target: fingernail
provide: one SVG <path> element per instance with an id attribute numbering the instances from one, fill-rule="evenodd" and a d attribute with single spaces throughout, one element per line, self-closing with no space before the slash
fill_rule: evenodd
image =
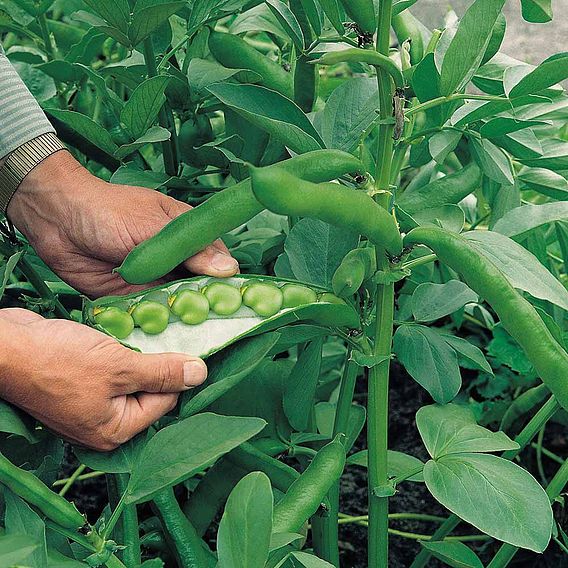
<path id="1" fill-rule="evenodd" d="M 200 360 L 193 360 L 184 363 L 184 383 L 187 388 L 191 388 L 196 386 L 202 383 L 206 379 L 207 375 L 207 368 L 204 362 Z"/>
<path id="2" fill-rule="evenodd" d="M 226 254 L 219 252 L 214 254 L 211 260 L 211 264 L 213 268 L 222 272 L 229 272 L 234 273 L 238 268 L 238 262 L 232 257 Z"/>

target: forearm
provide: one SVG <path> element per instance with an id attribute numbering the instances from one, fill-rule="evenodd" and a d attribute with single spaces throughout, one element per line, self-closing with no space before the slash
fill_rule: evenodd
<path id="1" fill-rule="evenodd" d="M 48 132 L 55 132 L 42 110 L 22 81 L 0 46 L 0 164 L 7 155 L 26 142 Z"/>

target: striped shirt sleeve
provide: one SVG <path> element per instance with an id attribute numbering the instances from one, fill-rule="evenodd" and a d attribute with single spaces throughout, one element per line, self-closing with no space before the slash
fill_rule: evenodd
<path id="1" fill-rule="evenodd" d="M 23 144 L 45 133 L 55 131 L 40 107 L 26 87 L 0 46 L 0 160 L 4 157 Z"/>

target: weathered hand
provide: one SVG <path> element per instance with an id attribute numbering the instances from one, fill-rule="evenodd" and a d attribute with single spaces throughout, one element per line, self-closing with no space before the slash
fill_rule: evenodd
<path id="1" fill-rule="evenodd" d="M 142 354 L 129 349 L 103 333 L 71 321 L 44 318 L 33 312 L 16 308 L 0 309 L 0 332 L 3 338 L 5 357 L 0 357 L 0 397 L 23 409 L 51 429 L 70 441 L 101 451 L 111 450 L 146 428 L 175 406 L 179 393 L 204 382 L 207 373 L 204 361 L 179 353 Z"/>
<path id="2" fill-rule="evenodd" d="M 25 236 L 41 258 L 64 280 L 74 287 L 92 297 L 133 292 L 149 286 L 135 286 L 127 284 L 113 269 L 119 265 L 133 247 L 156 233 L 171 220 L 189 209 L 187 205 L 156 191 L 144 188 L 109 184 L 94 176 L 84 168 L 67 152 L 61 151 L 48 158 L 28 174 L 9 205 L 8 216 Z M 230 276 L 238 272 L 238 263 L 230 255 L 224 244 L 219 240 L 185 262 L 185 268 L 194 273 L 222 277 Z"/>

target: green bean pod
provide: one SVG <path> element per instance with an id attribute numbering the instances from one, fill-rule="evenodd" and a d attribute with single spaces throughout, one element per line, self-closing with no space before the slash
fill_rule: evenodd
<path id="1" fill-rule="evenodd" d="M 259 201 L 272 211 L 278 214 L 316 218 L 328 223 L 356 231 L 370 239 L 374 244 L 394 255 L 400 254 L 402 247 L 402 241 L 395 218 L 377 203 L 365 192 L 351 189 L 334 183 L 316 184 L 302 180 L 281 169 L 275 167 L 271 168 L 254 168 L 251 175 L 253 191 Z"/>
<path id="2" fill-rule="evenodd" d="M 262 451 L 250 443 L 246 442 L 226 455 L 228 460 L 240 468 L 250 472 L 256 471 L 260 471 L 266 474 L 269 478 L 273 486 L 284 493 L 288 491 L 290 487 L 300 476 L 296 470 Z"/>
<path id="3" fill-rule="evenodd" d="M 286 71 L 277 63 L 273 61 L 250 45 L 239 36 L 232 34 L 212 31 L 209 37 L 209 48 L 216 60 L 224 66 L 233 69 L 247 69 L 258 73 L 262 78 L 262 84 L 266 87 L 274 90 L 292 100 L 294 91 L 292 75 Z"/>
<path id="4" fill-rule="evenodd" d="M 335 440 L 322 448 L 315 456 L 307 468 L 290 487 L 282 499 L 274 508 L 273 523 L 273 533 L 298 532 L 302 526 L 317 510 L 331 487 L 341 476 L 345 463 L 345 449 L 341 441 Z"/>
<path id="5" fill-rule="evenodd" d="M 300 52 L 295 62 L 293 75 L 294 97 L 294 101 L 304 112 L 308 113 L 312 111 L 317 97 L 317 86 L 319 77 L 318 68 L 311 64 L 308 56 Z M 300 25 L 306 45 L 311 44 L 315 37 L 303 4 L 301 0 L 289 0 L 290 8 Z"/>
<path id="6" fill-rule="evenodd" d="M 376 51 L 353 47 L 342 50 L 329 52 L 313 62 L 322 65 L 334 65 L 342 62 L 353 63 L 365 63 L 382 69 L 388 73 L 392 78 L 397 88 L 404 88 L 405 82 L 402 72 L 394 60 L 383 54 Z"/>
<path id="7" fill-rule="evenodd" d="M 198 252 L 222 235 L 245 223 L 264 209 L 252 192 L 250 179 L 239 183 L 215 194 L 202 204 L 174 219 L 155 235 L 137 246 L 131 251 L 117 271 L 125 281 L 134 284 L 142 284 L 154 281 L 168 273 L 185 260 Z M 365 171 L 360 161 L 350 154 L 337 150 L 319 150 L 300 155 L 268 168 L 276 167 L 292 172 L 298 177 L 315 182 L 329 181 L 346 174 L 356 174 L 363 175 Z"/>
<path id="8" fill-rule="evenodd" d="M 336 295 L 341 297 L 350 296 L 357 292 L 364 281 L 370 277 L 376 270 L 376 257 L 373 250 L 368 248 L 358 248 L 348 252 L 335 272 L 332 278 L 332 287 Z"/>
<path id="9" fill-rule="evenodd" d="M 411 231 L 405 238 L 405 245 L 423 244 L 432 249 L 441 261 L 458 273 L 470 287 L 487 301 L 495 311 L 504 327 L 522 348 L 543 382 L 556 397 L 560 405 L 568 410 L 568 355 L 554 338 L 534 307 L 514 288 L 500 270 L 488 259 L 472 247 L 468 240 L 460 236 L 436 227 L 419 227 Z"/>
<path id="10" fill-rule="evenodd" d="M 349 16 L 357 25 L 363 33 L 373 34 L 376 32 L 377 24 L 373 0 L 341 0 L 341 3 Z"/>
<path id="11" fill-rule="evenodd" d="M 50 520 L 64 528 L 76 530 L 86 525 L 86 519 L 71 502 L 50 490 L 43 482 L 30 472 L 13 465 L 4 455 L 0 454 L 0 482 L 24 500 L 38 509 Z"/>
<path id="12" fill-rule="evenodd" d="M 393 16 L 391 23 L 400 45 L 406 40 L 410 40 L 410 52 L 411 64 L 415 65 L 422 60 L 424 53 L 424 43 L 419 21 L 415 17 L 409 10 L 405 10 L 401 13 Z"/>
<path id="13" fill-rule="evenodd" d="M 180 568 L 206 568 L 211 565 L 212 555 L 206 549 L 205 544 L 199 536 L 191 523 L 183 513 L 176 499 L 172 488 L 168 488 L 155 495 L 153 499 L 159 517 L 163 526 L 166 538 L 175 554 Z"/>

